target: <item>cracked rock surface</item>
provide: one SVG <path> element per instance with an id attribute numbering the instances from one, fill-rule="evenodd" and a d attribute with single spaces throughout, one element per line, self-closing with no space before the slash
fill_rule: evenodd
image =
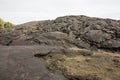
<path id="1" fill-rule="evenodd" d="M 62 41 L 58 42 L 57 40 L 62 40 L 63 39 L 71 44 L 71 43 L 78 47 L 89 48 L 98 48 L 116 50 L 120 50 L 120 21 L 108 19 L 94 18 L 89 17 L 85 16 L 65 16 L 63 17 L 59 17 L 54 20 L 39 21 L 26 23 L 24 24 L 18 25 L 13 28 L 8 29 L 6 30 L 0 31 L 0 44 L 3 45 L 40 45 L 38 44 L 53 45 L 60 45 Z M 53 40 L 55 41 L 50 41 Z M 49 32 L 47 33 L 45 32 Z M 50 32 L 50 35 L 49 33 Z M 48 37 L 49 36 L 51 37 Z"/>
<path id="2" fill-rule="evenodd" d="M 14 27 L 3 30 L 0 30 L 0 80 L 119 80 L 120 78 L 120 25 L 120 21 L 118 20 L 106 19 L 90 17 L 85 16 L 81 15 L 82 16 L 69 16 L 59 17 L 54 20 L 36 21 L 26 23 L 19 25 L 14 26 Z"/>

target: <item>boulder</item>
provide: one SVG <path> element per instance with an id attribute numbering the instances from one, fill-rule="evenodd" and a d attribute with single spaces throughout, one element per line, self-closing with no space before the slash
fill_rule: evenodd
<path id="1" fill-rule="evenodd" d="M 120 40 L 108 40 L 110 41 L 106 41 L 103 43 L 103 47 L 106 48 L 113 50 L 111 49 L 115 50 L 114 49 L 116 50 L 119 49 L 120 51 Z"/>

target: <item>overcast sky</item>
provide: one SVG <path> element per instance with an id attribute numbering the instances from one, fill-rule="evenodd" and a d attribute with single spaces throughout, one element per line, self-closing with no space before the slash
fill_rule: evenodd
<path id="1" fill-rule="evenodd" d="M 111 18 L 114 19 L 120 19 L 120 0 L 0 0 L 0 17 L 7 21 L 9 21 L 15 24 L 19 24 L 31 21 L 41 20 L 50 19 L 55 19 L 56 17 L 68 15 L 85 15 L 95 17 Z"/>

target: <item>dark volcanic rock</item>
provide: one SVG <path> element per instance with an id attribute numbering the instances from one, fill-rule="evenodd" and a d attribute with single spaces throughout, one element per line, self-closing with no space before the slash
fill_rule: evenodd
<path id="1" fill-rule="evenodd" d="M 84 37 L 87 41 L 88 40 L 91 45 L 99 47 L 103 47 L 102 46 L 101 44 L 105 41 L 111 39 L 111 35 L 101 31 L 102 30 L 89 30 L 91 31 L 87 31 L 89 32 L 85 34 Z M 107 43 L 107 45 L 108 45 L 108 44 Z"/>
<path id="2" fill-rule="evenodd" d="M 116 40 L 112 40 L 106 41 L 103 43 L 101 44 L 103 44 L 103 48 L 108 48 L 112 50 L 112 49 L 115 50 L 113 49 L 118 50 L 116 49 L 120 50 L 120 39 Z"/>
<path id="3" fill-rule="evenodd" d="M 32 47 L 20 46 L 13 47 L 15 46 L 11 47 L 0 47 L 0 80 L 66 80 L 62 75 L 58 74 L 54 74 L 49 71 L 46 67 L 47 66 L 45 61 L 44 61 L 41 59 L 34 57 L 34 56 L 31 50 Z"/>
<path id="4" fill-rule="evenodd" d="M 116 20 L 106 19 L 96 18 L 92 18 L 84 16 L 66 16 L 64 17 L 60 17 L 54 20 L 51 20 L 31 22 L 16 26 L 0 32 L 0 44 L 9 46 L 10 45 L 44 45 L 42 44 L 48 45 L 52 45 L 56 46 L 64 44 L 61 42 L 64 41 L 70 42 L 69 45 L 71 44 L 77 46 L 77 47 L 90 48 L 98 48 L 109 49 L 113 49 L 120 50 L 120 22 Z M 48 32 L 52 32 L 53 33 L 50 33 Z M 56 32 L 57 31 L 59 32 Z"/>
<path id="5" fill-rule="evenodd" d="M 90 30 L 90 32 L 89 30 L 87 34 L 86 32 L 85 39 L 86 39 L 94 43 L 95 42 L 100 44 L 101 42 L 111 38 L 111 35 L 108 34 L 103 32 L 100 30 Z"/>
<path id="6" fill-rule="evenodd" d="M 75 53 L 73 54 L 81 52 L 81 50 L 75 50 L 75 51 L 71 49 L 69 49 L 59 46 L 0 46 L 0 80 L 67 80 L 64 76 L 59 73 L 52 73 L 48 68 L 47 70 L 48 65 L 42 58 L 42 57 L 51 53 L 65 53 L 69 54 L 67 53 L 72 52 Z"/>
<path id="7" fill-rule="evenodd" d="M 89 17 L 85 16 L 63 16 L 65 17 L 60 17 L 54 20 L 38 21 L 26 23 L 25 24 L 17 25 L 14 27 L 3 30 L 0 30 L 0 80 L 81 80 L 101 80 L 100 76 L 90 75 L 82 75 L 77 76 L 80 72 L 76 75 L 73 74 L 66 79 L 64 76 L 65 73 L 61 73 L 61 70 L 62 71 L 66 72 L 64 66 L 67 65 L 66 68 L 68 68 L 68 71 L 72 70 L 71 72 L 82 70 L 84 69 L 89 71 L 90 66 L 88 65 L 82 67 L 83 64 L 79 63 L 79 59 L 83 60 L 86 58 L 92 58 L 93 52 L 90 50 L 85 50 L 85 51 L 79 48 L 94 49 L 104 49 L 115 50 L 119 51 L 120 49 L 120 21 L 108 19 L 94 18 Z M 50 59 L 45 59 L 49 61 L 44 60 L 45 56 L 52 53 L 57 54 L 59 54 L 54 58 L 58 60 L 59 56 L 64 54 L 64 56 L 62 56 L 63 60 L 58 61 L 58 63 L 61 61 L 60 67 L 58 64 L 57 66 L 61 68 L 63 67 L 63 69 L 55 72 L 53 72 L 49 69 L 48 65 L 50 61 L 54 62 L 51 55 L 49 55 Z M 94 74 L 93 66 L 96 66 L 96 64 L 105 62 L 103 61 L 98 62 L 99 57 L 92 62 L 95 62 L 94 65 L 91 64 L 91 68 L 90 73 L 92 70 Z M 65 62 L 63 66 L 62 65 L 65 59 L 67 60 L 71 59 L 71 61 L 68 61 L 70 65 L 69 67 Z M 100 71 L 102 65 L 103 68 L 105 64 L 101 64 L 98 68 L 94 68 L 97 69 L 94 71 Z M 114 61 L 117 66 L 119 67 L 119 59 Z M 113 73 L 114 76 L 119 74 L 111 72 L 108 73 Z M 79 57 L 74 58 L 68 58 L 70 57 L 75 57 L 73 56 L 77 56 Z M 113 66 L 110 61 L 108 67 L 112 65 Z M 114 78 L 110 80 L 119 80 L 118 78 L 116 79 Z M 77 59 L 75 63 L 75 65 L 73 65 L 75 59 Z M 76 70 L 76 64 L 78 64 L 78 68 Z M 115 68 L 115 71 L 119 71 L 119 69 Z M 103 71 L 106 70 L 106 68 L 104 68 Z M 67 55 L 69 57 L 66 59 Z M 106 63 L 108 63 L 106 58 Z M 100 58 L 100 60 L 104 60 L 102 59 Z M 89 64 L 89 60 L 87 60 L 88 62 Z M 80 67 L 81 65 L 81 69 L 79 69 Z M 87 73 L 89 72 L 84 72 Z"/>

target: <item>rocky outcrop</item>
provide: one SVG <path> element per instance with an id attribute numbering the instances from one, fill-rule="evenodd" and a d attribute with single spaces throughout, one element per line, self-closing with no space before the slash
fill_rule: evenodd
<path id="1" fill-rule="evenodd" d="M 8 29 L 4 31 L 1 31 L 0 38 L 0 44 L 3 45 L 39 45 L 43 44 L 50 45 L 62 45 L 62 43 L 58 41 L 63 39 L 60 39 L 60 38 L 64 37 L 64 41 L 72 45 L 74 45 L 78 47 L 89 48 L 89 49 L 94 48 L 110 49 L 113 50 L 120 50 L 120 21 L 108 19 L 94 18 L 83 16 L 66 16 L 64 17 L 60 17 L 54 20 L 41 21 L 31 22 L 20 25 L 18 25 L 13 28 Z M 54 38 L 55 37 L 57 37 L 59 36 L 59 40 Z M 53 40 L 54 39 L 54 42 Z"/>
<path id="2" fill-rule="evenodd" d="M 31 22 L 19 25 L 14 26 L 14 27 L 3 30 L 0 30 L 0 80 L 119 80 L 120 78 L 119 73 L 120 75 L 120 51 L 120 21 L 108 19 L 94 18 L 89 17 L 85 16 L 63 16 L 65 17 L 60 17 L 54 20 L 39 21 Z M 110 52 L 108 52 L 108 53 L 104 51 L 100 52 L 95 49 L 103 49 L 101 50 L 109 49 L 109 51 L 116 51 L 114 55 Z"/>
<path id="3" fill-rule="evenodd" d="M 51 73 L 47 68 L 47 64 L 44 60 L 34 57 L 35 52 L 36 52 L 38 51 L 33 49 L 37 49 L 35 47 L 33 48 L 29 46 L 28 47 L 26 46 L 21 46 L 23 47 L 19 46 L 7 47 L 3 46 L 5 47 L 0 47 L 0 80 L 67 80 L 63 75 L 55 73 Z M 41 49 L 43 48 L 38 48 Z M 38 53 L 41 54 L 43 53 Z"/>

